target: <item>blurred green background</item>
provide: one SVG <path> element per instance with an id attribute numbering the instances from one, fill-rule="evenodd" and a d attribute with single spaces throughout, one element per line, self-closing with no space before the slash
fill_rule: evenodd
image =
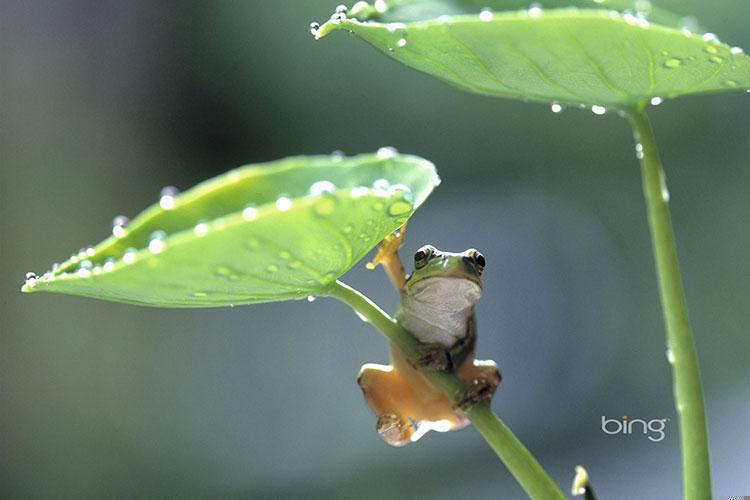
<path id="1" fill-rule="evenodd" d="M 479 357 L 496 359 L 505 377 L 493 407 L 567 490 L 576 463 L 586 465 L 602 499 L 678 498 L 680 488 L 677 426 L 638 168 L 627 123 L 612 113 L 602 117 L 574 109 L 553 116 L 548 107 L 468 95 L 397 64 L 342 32 L 314 43 L 307 24 L 328 18 L 336 3 L 329 0 L 182 2 L 5 0 L 0 5 L 0 248 L 0 498 L 189 498 L 382 499 L 523 498 L 524 494 L 474 430 L 431 435 L 405 449 L 392 449 L 381 443 L 354 379 L 361 364 L 388 359 L 382 337 L 338 302 L 323 300 L 215 310 L 147 309 L 64 296 L 18 293 L 25 271 L 41 272 L 82 246 L 103 239 L 115 214 L 136 215 L 168 183 L 184 188 L 238 165 L 303 153 L 366 152 L 388 144 L 435 161 L 445 181 L 413 219 L 404 256 L 427 242 L 448 250 L 477 247 L 487 255 L 486 293 L 479 306 Z M 651 111 L 670 182 L 674 223 L 706 390 L 716 496 L 750 495 L 750 362 L 750 230 L 750 134 L 750 95 L 738 93 L 671 100 Z M 662 0 L 661 6 L 694 16 L 729 44 L 750 47 L 748 1 Z M 599 429 L 601 417 L 669 418 L 666 440 L 654 444 L 642 436 L 607 436 Z M 360 264 L 345 278 L 389 310 L 397 299 L 382 273 L 366 272 Z"/>

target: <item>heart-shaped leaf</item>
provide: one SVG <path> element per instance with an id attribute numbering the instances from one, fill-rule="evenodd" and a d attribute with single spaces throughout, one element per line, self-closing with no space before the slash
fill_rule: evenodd
<path id="1" fill-rule="evenodd" d="M 579 0 L 573 4 L 608 6 L 621 10 L 565 8 L 547 9 L 536 7 L 510 11 L 521 3 L 511 0 L 488 2 L 498 10 L 480 9 L 480 3 L 469 0 L 403 0 L 390 3 L 380 0 L 371 6 L 363 1 L 355 5 L 349 16 L 341 12 L 314 32 L 319 39 L 333 30 L 349 30 L 396 60 L 468 91 L 488 95 L 545 102 L 587 105 L 603 111 L 605 107 L 626 108 L 652 100 L 691 94 L 750 89 L 750 59 L 741 49 L 723 44 L 712 34 L 695 34 L 687 28 L 677 28 L 677 16 L 655 9 L 644 11 L 625 9 L 631 2 Z M 632 2 L 635 6 L 649 2 Z"/>
<path id="2" fill-rule="evenodd" d="M 439 182 L 434 166 L 425 159 L 397 154 L 392 148 L 383 148 L 376 154 L 345 158 L 340 155 L 291 158 L 263 165 L 243 167 L 207 181 L 182 194 L 165 191 L 159 202 L 128 223 L 116 219 L 112 236 L 94 247 L 85 249 L 40 277 L 29 274 L 22 291 L 50 291 L 136 304 L 171 307 L 205 307 L 295 299 L 324 293 L 327 286 L 348 270 L 384 237 L 404 224 Z"/>

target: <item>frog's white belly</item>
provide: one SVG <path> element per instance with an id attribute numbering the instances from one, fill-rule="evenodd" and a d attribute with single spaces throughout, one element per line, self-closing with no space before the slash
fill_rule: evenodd
<path id="1" fill-rule="evenodd" d="M 396 314 L 397 321 L 423 343 L 437 343 L 450 348 L 468 333 L 468 324 L 474 312 L 474 305 L 481 295 L 481 289 L 479 285 L 468 279 L 437 276 L 423 279 L 403 290 Z"/>

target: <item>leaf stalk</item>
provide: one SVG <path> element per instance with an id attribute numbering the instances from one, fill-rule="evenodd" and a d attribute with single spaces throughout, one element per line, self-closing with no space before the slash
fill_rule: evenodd
<path id="1" fill-rule="evenodd" d="M 532 500 L 562 500 L 566 497 L 530 452 L 492 410 L 487 404 L 477 404 L 466 410 L 466 414 L 473 425 L 499 457 Z M 411 360 L 417 357 L 424 350 L 421 343 L 371 300 L 358 291 L 337 280 L 327 291 L 327 295 L 343 301 L 384 335 Z M 451 373 L 422 369 L 427 378 L 454 403 L 461 401 L 466 390 L 463 382 Z"/>
<path id="2" fill-rule="evenodd" d="M 627 112 L 636 139 L 636 154 L 640 161 L 643 186 L 665 325 L 668 349 L 668 359 L 672 367 L 674 400 L 679 422 L 681 445 L 683 480 L 683 496 L 685 500 L 706 500 L 711 498 L 710 464 L 704 400 L 698 362 L 688 315 L 687 306 L 680 273 L 673 229 L 668 206 L 669 198 L 665 177 L 652 128 L 642 105 Z"/>

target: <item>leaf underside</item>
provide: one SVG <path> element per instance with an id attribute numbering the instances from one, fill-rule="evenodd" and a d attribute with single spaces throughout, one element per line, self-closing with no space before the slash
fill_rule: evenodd
<path id="1" fill-rule="evenodd" d="M 143 305 L 171 307 L 208 307 L 296 299 L 321 293 L 387 235 L 401 226 L 440 181 L 432 164 L 420 158 L 396 154 L 385 148 L 379 154 L 343 158 L 335 156 L 297 157 L 261 165 L 240 168 L 205 182 L 173 198 L 165 208 L 159 204 L 150 207 L 121 230 L 95 247 L 83 250 L 44 275 L 27 279 L 22 291 L 49 291 Z"/>
<path id="2" fill-rule="evenodd" d="M 613 10 L 591 9 L 546 9 L 497 12 L 468 15 L 452 15 L 424 19 L 428 15 L 435 15 L 435 8 L 413 10 L 428 3 L 414 0 L 400 4 L 383 13 L 364 16 L 377 21 L 352 18 L 327 21 L 316 34 L 319 39 L 334 29 L 350 31 L 394 59 L 464 90 L 480 94 L 534 101 L 620 108 L 629 108 L 656 98 L 674 98 L 682 95 L 750 89 L 750 58 L 737 48 L 731 48 L 708 35 L 704 36 L 647 21 L 645 17 Z M 474 2 L 455 0 L 436 2 L 450 13 L 464 13 Z M 420 20 L 403 23 L 394 17 L 399 13 Z M 672 17 L 659 11 L 654 16 L 669 23 Z"/>

